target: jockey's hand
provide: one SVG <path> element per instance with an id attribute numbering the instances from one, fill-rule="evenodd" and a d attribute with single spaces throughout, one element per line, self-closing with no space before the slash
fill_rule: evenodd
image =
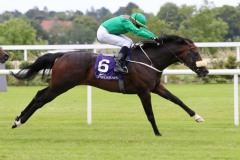
<path id="1" fill-rule="evenodd" d="M 153 38 L 153 39 L 155 42 L 159 43 L 159 39 L 156 37 Z"/>

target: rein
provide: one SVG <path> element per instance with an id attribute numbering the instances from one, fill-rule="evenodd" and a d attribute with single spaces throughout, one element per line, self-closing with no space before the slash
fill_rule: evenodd
<path id="1" fill-rule="evenodd" d="M 191 68 L 191 67 L 187 65 L 187 64 L 182 61 L 184 60 L 182 60 L 172 51 L 162 42 L 164 41 L 161 41 L 161 44 L 172 53 L 175 57 L 176 58 L 181 62 L 179 63 L 182 63 L 190 68 Z M 189 48 L 188 50 L 192 49 L 193 48 Z M 195 46 L 194 48 L 196 48 Z"/>
<path id="2" fill-rule="evenodd" d="M 142 51 L 150 62 L 152 64 L 149 65 L 145 63 L 136 61 L 128 60 L 126 61 L 130 62 L 140 64 L 152 69 L 160 73 L 164 71 L 161 71 L 157 69 L 158 68 L 153 67 L 152 61 L 151 60 L 144 50 L 143 50 L 141 46 L 139 46 Z"/>
<path id="3" fill-rule="evenodd" d="M 172 53 L 175 57 L 176 58 L 181 62 L 179 63 L 182 63 L 186 66 L 193 70 L 193 71 L 197 71 L 198 69 L 195 68 L 197 67 L 190 66 L 183 62 L 183 60 L 182 60 L 172 51 L 162 42 L 164 41 L 161 41 L 161 44 Z M 191 47 L 187 46 L 189 47 L 185 50 L 189 50 L 190 52 L 191 49 L 198 48 L 194 45 L 191 45 Z M 189 44 L 187 41 L 185 42 L 188 44 Z"/>

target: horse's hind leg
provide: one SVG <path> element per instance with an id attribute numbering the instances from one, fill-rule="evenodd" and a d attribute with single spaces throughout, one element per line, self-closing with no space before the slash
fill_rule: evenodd
<path id="1" fill-rule="evenodd" d="M 38 91 L 38 92 L 34 98 L 30 103 L 24 110 L 19 117 L 16 118 L 12 127 L 13 128 L 15 128 L 20 125 L 24 123 L 32 116 L 35 111 L 43 106 L 47 103 L 51 101 L 66 90 L 58 89 L 60 90 L 55 90 L 50 87 L 48 87 L 40 91 Z"/>
<path id="2" fill-rule="evenodd" d="M 154 114 L 152 109 L 151 98 L 150 92 L 146 92 L 143 94 L 144 93 L 138 94 L 138 95 L 141 100 L 142 104 L 148 119 L 149 120 L 151 124 L 153 129 L 156 136 L 161 136 L 161 135 L 158 129 L 155 121 Z"/>
<path id="3" fill-rule="evenodd" d="M 39 101 L 39 99 L 46 91 L 49 87 L 47 87 L 42 90 L 38 91 L 34 98 L 32 100 L 25 109 L 21 112 L 20 116 L 18 116 L 16 117 L 13 125 L 12 124 L 12 128 L 15 128 L 23 123 L 22 117 L 23 117 L 32 109 L 35 104 L 36 106 L 37 101 Z"/>
<path id="4" fill-rule="evenodd" d="M 204 120 L 203 118 L 198 115 L 191 109 L 187 106 L 177 97 L 167 90 L 163 85 L 159 83 L 159 85 L 157 85 L 153 91 L 153 93 L 155 93 L 168 100 L 169 100 L 178 105 L 183 109 L 192 117 L 194 117 L 197 122 L 203 122 Z"/>
<path id="5" fill-rule="evenodd" d="M 32 106 L 36 101 L 36 99 L 38 99 L 48 88 L 48 87 L 44 89 L 37 92 L 37 94 L 35 96 L 25 109 L 21 112 L 20 116 L 17 116 L 15 119 L 15 121 L 19 121 L 19 119 L 25 115 L 31 108 Z"/>

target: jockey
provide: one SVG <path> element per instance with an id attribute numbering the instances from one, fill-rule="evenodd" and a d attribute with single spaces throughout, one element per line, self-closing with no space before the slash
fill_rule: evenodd
<path id="1" fill-rule="evenodd" d="M 128 15 L 123 15 L 116 17 L 114 17 L 102 23 L 98 29 L 97 34 L 97 38 L 101 44 L 102 43 L 103 43 L 122 47 L 119 52 L 115 59 L 116 60 L 116 64 L 114 68 L 114 72 L 119 72 L 125 74 L 129 73 L 128 72 L 124 62 L 131 47 L 133 43 L 133 41 L 129 38 L 123 35 L 129 32 L 141 37 L 154 40 L 156 41 L 157 37 L 151 32 L 146 29 L 146 19 L 144 15 L 140 13 L 135 13 L 130 16 Z"/>

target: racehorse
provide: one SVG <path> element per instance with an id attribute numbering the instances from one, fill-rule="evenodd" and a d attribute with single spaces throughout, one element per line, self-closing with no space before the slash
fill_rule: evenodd
<path id="1" fill-rule="evenodd" d="M 156 136 L 161 136 L 156 124 L 152 108 L 151 99 L 151 93 L 154 93 L 178 105 L 188 113 L 190 117 L 194 117 L 196 122 L 201 122 L 205 120 L 181 101 L 181 100 L 166 89 L 161 82 L 162 71 L 170 65 L 177 62 L 183 63 L 193 71 L 200 77 L 205 77 L 208 73 L 205 62 L 202 59 L 197 49 L 197 47 L 192 40 L 174 35 L 166 35 L 158 38 L 159 43 L 150 40 L 142 42 L 143 44 L 134 46 L 126 63 L 129 73 L 122 76 L 124 84 L 122 89 L 117 80 L 103 80 L 96 78 L 94 71 L 96 60 L 99 54 L 83 51 L 71 51 L 64 53 L 46 54 L 40 57 L 32 64 L 24 68 L 17 73 L 11 73 L 15 78 L 22 80 L 30 80 L 33 78 L 43 69 L 42 76 L 44 76 L 46 70 L 52 69 L 51 80 L 49 86 L 39 91 L 25 109 L 21 112 L 20 116 L 16 117 L 12 127 L 15 128 L 24 123 L 32 116 L 35 111 L 61 94 L 67 91 L 77 85 L 89 85 L 112 92 L 122 92 L 126 94 L 137 94 L 141 101 L 147 117 L 151 124 L 154 132 Z M 108 60 L 102 62 L 102 70 L 107 66 Z"/>
<path id="2" fill-rule="evenodd" d="M 8 60 L 9 56 L 10 55 L 6 52 L 0 47 L 0 63 L 4 63 Z"/>

